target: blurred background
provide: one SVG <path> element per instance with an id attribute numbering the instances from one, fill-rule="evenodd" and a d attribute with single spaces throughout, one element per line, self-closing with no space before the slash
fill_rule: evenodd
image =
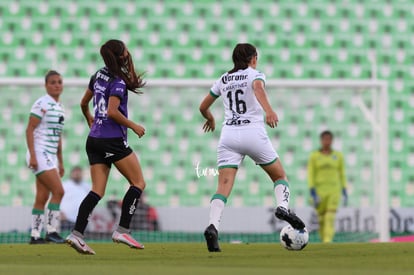
<path id="1" fill-rule="evenodd" d="M 131 52 L 137 70 L 146 72 L 148 86 L 140 96 L 130 95 L 131 118 L 145 126 L 148 132 L 142 140 L 130 135 L 129 142 L 140 158 L 148 185 L 145 202 L 155 210 L 150 216 L 158 222 L 136 232 L 145 241 L 200 241 L 207 221 L 208 205 L 216 185 L 216 147 L 220 131 L 206 135 L 202 133 L 202 120 L 197 106 L 215 79 L 232 67 L 231 52 L 237 42 L 250 42 L 259 50 L 259 69 L 265 73 L 268 80 L 332 79 L 349 80 L 379 79 L 388 82 L 389 140 L 389 199 L 392 209 L 390 223 L 394 235 L 405 235 L 414 233 L 414 84 L 414 51 L 413 24 L 414 4 L 410 1 L 318 1 L 210 1 L 175 0 L 171 1 L 115 1 L 103 0 L 81 1 L 57 1 L 3 0 L 0 4 L 0 181 L 0 242 L 27 242 L 30 223 L 30 212 L 34 197 L 34 177 L 25 165 L 26 150 L 24 133 L 30 108 L 35 99 L 44 94 L 43 77 L 49 69 L 57 69 L 67 80 L 62 97 L 66 110 L 64 138 L 64 157 L 67 173 L 63 180 L 67 181 L 71 167 L 82 166 L 84 179 L 90 181 L 84 145 L 88 131 L 78 104 L 91 75 L 103 65 L 99 52 L 100 45 L 110 38 L 123 39 Z M 377 155 L 372 145 L 373 130 L 353 100 L 353 90 L 336 93 L 312 89 L 279 89 L 270 85 L 269 98 L 282 119 L 278 129 L 268 131 L 273 143 L 280 155 L 290 179 L 292 196 L 291 206 L 306 217 L 309 230 L 317 229 L 316 217 L 309 205 L 306 166 L 310 152 L 318 147 L 318 135 L 321 130 L 330 129 L 336 134 L 335 147 L 345 154 L 349 187 L 349 206 L 338 213 L 336 241 L 368 241 L 376 236 L 366 233 L 373 230 L 372 220 L 376 186 L 373 166 Z M 282 224 L 273 218 L 274 201 L 271 181 L 247 158 L 239 172 L 223 225 L 224 241 L 275 241 Z M 120 174 L 113 168 L 106 193 L 89 226 L 90 237 L 105 241 L 117 218 L 117 202 L 121 199 L 128 185 Z M 213 111 L 219 123 L 223 114 L 218 101 Z M 316 234 L 311 234 L 311 240 L 318 241 Z M 137 219 L 148 219 L 146 213 Z"/>

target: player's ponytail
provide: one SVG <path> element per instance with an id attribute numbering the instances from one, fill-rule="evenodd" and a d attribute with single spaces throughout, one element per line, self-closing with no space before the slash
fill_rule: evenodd
<path id="1" fill-rule="evenodd" d="M 237 44 L 233 51 L 232 58 L 234 65 L 233 69 L 231 69 L 228 73 L 230 74 L 247 68 L 250 62 L 253 57 L 257 56 L 257 52 L 256 48 L 252 45 L 248 43 L 240 43 L 238 44 Z"/>
<path id="2" fill-rule="evenodd" d="M 108 70 L 110 73 L 123 79 L 126 84 L 127 89 L 135 93 L 141 93 L 138 89 L 142 88 L 145 84 L 142 78 L 142 74 L 137 74 L 129 51 L 128 50 L 127 55 L 128 56 L 124 57 L 125 45 L 122 41 L 113 39 L 109 40 L 101 46 L 100 53 Z"/>

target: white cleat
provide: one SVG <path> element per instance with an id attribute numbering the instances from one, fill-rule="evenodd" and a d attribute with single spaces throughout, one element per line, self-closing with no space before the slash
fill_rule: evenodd
<path id="1" fill-rule="evenodd" d="M 66 243 L 67 243 L 73 248 L 81 254 L 94 255 L 96 254 L 94 250 L 89 247 L 83 239 L 71 233 L 66 239 Z"/>
<path id="2" fill-rule="evenodd" d="M 127 245 L 132 248 L 137 249 L 144 249 L 144 245 L 143 245 L 134 239 L 130 234 L 126 233 L 119 233 L 118 231 L 114 231 L 112 237 L 113 242 L 118 243 L 122 243 Z"/>

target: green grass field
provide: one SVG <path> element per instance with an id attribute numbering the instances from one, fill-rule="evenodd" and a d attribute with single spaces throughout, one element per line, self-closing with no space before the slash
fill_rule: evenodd
<path id="1" fill-rule="evenodd" d="M 145 250 L 133 250 L 123 245 L 91 243 L 97 254 L 93 256 L 80 255 L 71 248 L 65 245 L 46 245 L 32 246 L 24 244 L 6 244 L 0 245 L 0 274 L 57 274 L 61 275 L 68 274 L 189 274 L 201 275 L 206 274 L 279 274 L 283 275 L 290 274 L 377 274 L 414 274 L 414 243 L 366 244 L 311 244 L 302 251 L 287 251 L 278 244 L 222 244 L 222 253 L 208 253 L 203 243 L 147 243 Z"/>

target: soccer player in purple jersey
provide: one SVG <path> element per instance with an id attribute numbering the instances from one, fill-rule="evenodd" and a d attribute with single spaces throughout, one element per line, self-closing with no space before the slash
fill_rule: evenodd
<path id="1" fill-rule="evenodd" d="M 86 151 L 89 159 L 92 184 L 92 189 L 80 205 L 75 227 L 65 241 L 82 254 L 96 254 L 83 240 L 83 235 L 88 222 L 88 217 L 104 194 L 112 163 L 128 181 L 130 186 L 123 199 L 122 211 L 118 228 L 114 232 L 111 239 L 115 242 L 124 243 L 132 248 L 143 249 L 143 245 L 136 241 L 130 234 L 129 228 L 131 219 L 135 211 L 139 199 L 145 187 L 145 183 L 139 160 L 127 143 L 127 129 L 131 128 L 140 139 L 145 133 L 145 128 L 128 119 L 128 90 L 137 93 L 145 84 L 142 79 L 142 75 L 137 75 L 129 51 L 123 42 L 119 40 L 109 40 L 101 46 L 100 53 L 106 66 L 99 70 L 91 77 L 89 85 L 81 101 L 81 108 L 90 128 L 90 132 L 86 144 Z M 94 117 L 90 112 L 88 103 L 93 99 Z"/>

